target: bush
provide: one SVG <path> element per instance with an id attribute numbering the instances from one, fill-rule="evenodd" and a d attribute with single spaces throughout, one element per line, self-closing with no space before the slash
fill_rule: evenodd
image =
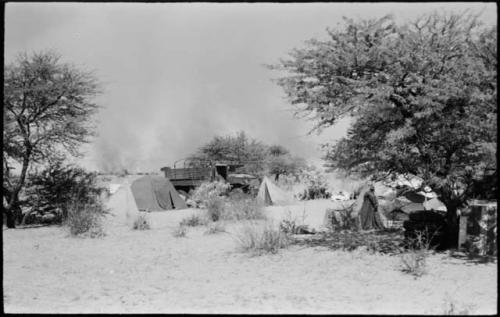
<path id="1" fill-rule="evenodd" d="M 183 225 L 179 225 L 178 227 L 174 229 L 173 233 L 172 233 L 174 237 L 178 238 L 182 237 L 186 237 L 186 231 L 187 231 L 185 226 Z"/>
<path id="2" fill-rule="evenodd" d="M 226 207 L 223 214 L 223 218 L 226 220 L 251 220 L 264 219 L 265 217 L 263 212 L 262 205 L 255 200 L 251 198 L 246 198 L 242 199 L 236 200 L 231 200 Z"/>
<path id="3" fill-rule="evenodd" d="M 276 182 L 277 186 L 287 191 L 292 191 L 296 185 L 300 183 L 299 178 L 298 176 L 294 175 L 289 175 L 283 174 L 285 175 L 280 175 L 279 179 Z"/>
<path id="4" fill-rule="evenodd" d="M 280 225 L 280 231 L 288 235 L 291 234 L 298 234 L 309 233 L 310 231 L 308 228 L 308 226 L 304 224 L 305 216 L 305 209 L 302 217 L 301 224 L 298 223 L 297 218 L 298 217 L 292 217 L 290 210 L 288 210 L 285 218 L 281 220 Z"/>
<path id="5" fill-rule="evenodd" d="M 71 202 L 67 208 L 68 212 L 64 225 L 68 226 L 71 236 L 87 236 L 91 238 L 97 238 L 105 235 L 103 227 L 103 217 L 105 212 L 103 206 L 100 202 L 82 203 L 76 200 Z"/>
<path id="6" fill-rule="evenodd" d="M 211 222 L 213 223 L 209 223 L 206 232 L 205 230 L 205 234 L 214 234 L 222 232 L 225 232 L 225 228 L 223 224 L 220 222 Z"/>
<path id="7" fill-rule="evenodd" d="M 150 224 L 146 214 L 142 213 L 141 212 L 135 220 L 134 219 L 133 228 L 135 230 L 149 230 L 150 228 Z"/>
<path id="8" fill-rule="evenodd" d="M 420 244 L 424 243 L 441 250 L 447 248 L 447 238 L 446 240 L 447 225 L 445 217 L 439 213 L 432 211 L 425 210 L 411 213 L 408 220 L 403 222 L 403 226 L 405 230 L 405 238 L 408 242 L 408 244 L 412 244 L 416 243 Z M 421 245 L 416 245 L 411 247 L 421 248 Z M 426 239 L 426 241 L 418 241 L 421 239 Z"/>
<path id="9" fill-rule="evenodd" d="M 201 205 L 207 207 L 207 203 L 215 198 L 218 198 L 229 191 L 231 185 L 230 184 L 217 181 L 213 182 L 206 182 L 202 183 L 199 187 L 195 189 L 191 196 L 192 200 Z"/>
<path id="10" fill-rule="evenodd" d="M 183 227 L 190 226 L 188 227 L 193 227 L 205 225 L 208 222 L 199 215 L 192 215 L 183 219 L 182 219 L 179 225 Z"/>
<path id="11" fill-rule="evenodd" d="M 243 252 L 249 252 L 258 255 L 265 253 L 269 253 L 276 254 L 280 249 L 285 248 L 289 245 L 289 239 L 286 234 L 272 227 L 271 223 L 265 223 L 263 226 L 256 223 L 250 223 L 243 226 L 240 232 L 236 236 L 239 246 Z"/>
<path id="12" fill-rule="evenodd" d="M 230 201 L 236 201 L 241 200 L 252 197 L 251 194 L 247 193 L 244 192 L 242 188 L 234 188 L 229 192 L 228 197 Z"/>
<path id="13" fill-rule="evenodd" d="M 52 218 L 53 223 L 63 223 L 69 215 L 69 208 L 75 208 L 76 205 L 81 204 L 93 206 L 99 203 L 101 195 L 106 192 L 107 188 L 98 185 L 97 174 L 88 172 L 81 168 L 70 165 L 64 165 L 63 161 L 55 161 L 39 173 L 29 176 L 26 194 L 30 207 L 30 211 L 26 213 L 22 222 L 23 224 L 30 220 L 34 223 L 44 219 Z M 97 209 L 104 212 L 102 206 Z M 47 217 L 52 214 L 54 217 Z M 83 207 L 77 207 L 78 210 Z"/>
<path id="14" fill-rule="evenodd" d="M 212 221 L 216 221 L 220 220 L 223 216 L 225 210 L 225 206 L 224 201 L 221 197 L 213 197 L 206 201 L 207 213 L 208 218 Z"/>
<path id="15" fill-rule="evenodd" d="M 415 232 L 415 237 L 412 241 L 408 242 L 408 251 L 402 254 L 401 257 L 402 271 L 406 273 L 410 274 L 416 277 L 419 277 L 426 273 L 426 259 L 430 251 L 432 250 L 431 245 L 432 236 L 427 233 L 427 231 Z"/>
<path id="16" fill-rule="evenodd" d="M 316 168 L 310 167 L 302 172 L 299 178 L 301 182 L 305 184 L 306 188 L 299 198 L 303 200 L 307 200 L 320 199 L 327 198 L 327 199 L 331 197 L 331 193 L 328 192 L 328 183 L 323 173 Z"/>
<path id="17" fill-rule="evenodd" d="M 329 230 L 334 231 L 345 230 L 349 230 L 356 231 L 359 229 L 357 216 L 354 212 L 354 206 L 353 205 L 349 206 L 345 206 L 341 209 L 332 209 L 330 208 L 326 210 L 326 224 Z"/>

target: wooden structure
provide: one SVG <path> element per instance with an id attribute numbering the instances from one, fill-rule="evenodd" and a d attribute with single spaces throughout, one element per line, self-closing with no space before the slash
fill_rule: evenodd
<path id="1" fill-rule="evenodd" d="M 471 248 L 480 255 L 491 255 L 496 253 L 496 237 L 497 215 L 497 201 L 489 201 L 473 200 L 469 203 L 469 207 L 461 213 L 460 218 L 459 241 L 459 248 L 468 248 L 471 252 Z"/>
<path id="2" fill-rule="evenodd" d="M 185 160 L 182 168 L 176 168 L 175 163 L 173 168 L 167 167 L 160 168 L 166 178 L 168 178 L 176 190 L 185 192 L 186 193 L 200 185 L 204 182 L 209 182 L 218 180 L 220 181 L 234 183 L 237 188 L 240 182 L 230 177 L 229 173 L 235 171 L 237 167 L 241 167 L 243 165 L 232 162 L 195 162 L 196 164 L 190 161 Z"/>

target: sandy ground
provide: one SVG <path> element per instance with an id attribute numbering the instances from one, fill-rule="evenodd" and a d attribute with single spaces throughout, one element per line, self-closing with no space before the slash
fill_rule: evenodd
<path id="1" fill-rule="evenodd" d="M 113 220 L 107 223 L 107 236 L 101 239 L 71 238 L 63 227 L 3 230 L 4 310 L 9 313 L 278 313 L 443 314 L 454 307 L 456 313 L 465 310 L 470 314 L 495 314 L 497 310 L 497 263 L 476 264 L 441 254 L 430 255 L 427 274 L 417 279 L 400 271 L 400 257 L 356 251 L 351 252 L 333 251 L 320 247 L 305 247 L 293 246 L 274 255 L 251 256 L 239 250 L 235 235 L 241 224 L 226 224 L 226 233 L 205 235 L 206 227 L 189 228 L 185 238 L 174 238 L 172 232 L 182 219 L 201 210 L 190 209 L 186 210 L 149 213 L 152 230 L 136 231 Z M 317 201 L 290 207 L 267 207 L 267 215 L 276 222 L 289 211 L 294 215 L 306 214 L 305 223 L 318 226 L 323 222 L 324 210 L 331 202 Z"/>

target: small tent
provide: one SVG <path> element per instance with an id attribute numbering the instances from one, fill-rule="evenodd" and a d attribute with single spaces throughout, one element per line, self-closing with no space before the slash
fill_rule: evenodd
<path id="1" fill-rule="evenodd" d="M 182 199 L 168 179 L 162 176 L 157 176 L 147 175 L 135 180 L 132 184 L 131 189 L 136 203 L 139 210 L 154 211 L 177 209 L 183 209 L 187 208 L 186 202 Z"/>
<path id="2" fill-rule="evenodd" d="M 266 177 L 264 177 L 259 189 L 257 196 L 257 201 L 263 202 L 265 206 L 274 205 L 284 205 L 289 204 L 293 202 L 293 198 L 281 189 Z"/>
<path id="3" fill-rule="evenodd" d="M 137 206 L 130 187 L 131 187 L 127 180 L 119 186 L 112 186 L 117 189 L 111 195 L 107 201 L 106 206 L 109 211 L 109 213 L 113 216 L 113 220 L 119 223 L 126 224 L 130 225 L 133 221 L 139 214 L 139 210 Z"/>

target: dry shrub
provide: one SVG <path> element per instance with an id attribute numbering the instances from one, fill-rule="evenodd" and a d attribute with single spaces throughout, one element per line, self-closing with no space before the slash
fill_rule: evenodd
<path id="1" fill-rule="evenodd" d="M 207 229 L 205 232 L 207 235 L 220 233 L 222 232 L 226 232 L 225 229 L 224 225 L 220 222 L 213 222 L 208 224 Z"/>
<path id="2" fill-rule="evenodd" d="M 149 230 L 151 226 L 150 225 L 149 220 L 146 214 L 142 213 L 140 213 L 134 221 L 133 225 L 133 229 L 136 230 Z"/>
<path id="3" fill-rule="evenodd" d="M 329 230 L 333 231 L 344 230 L 348 230 L 357 231 L 359 228 L 359 222 L 357 218 L 357 214 L 354 211 L 354 206 L 353 204 L 349 206 L 344 206 L 340 209 L 330 209 L 330 208 L 326 210 L 326 214 L 328 218 L 327 221 L 327 226 Z"/>
<path id="4" fill-rule="evenodd" d="M 201 205 L 207 207 L 207 203 L 211 200 L 215 198 L 220 198 L 221 195 L 225 194 L 229 191 L 231 184 L 216 181 L 214 182 L 205 182 L 195 189 L 191 196 L 192 200 Z"/>
<path id="5" fill-rule="evenodd" d="M 306 188 L 305 188 L 303 193 L 298 195 L 301 200 L 308 200 L 330 198 L 331 194 L 328 190 L 328 182 L 323 172 L 317 168 L 311 166 L 306 169 L 302 171 L 301 175 L 299 177 L 301 183 L 305 184 Z"/>
<path id="6" fill-rule="evenodd" d="M 192 215 L 181 220 L 182 221 L 178 224 L 181 226 L 187 227 L 185 226 L 193 227 L 205 225 L 207 223 L 206 219 L 205 219 L 199 215 L 194 214 Z"/>
<path id="7" fill-rule="evenodd" d="M 297 217 L 292 217 L 292 214 L 290 210 L 287 210 L 287 212 L 285 216 L 281 221 L 279 226 L 281 231 L 286 234 L 288 235 L 293 234 L 301 234 L 305 233 L 310 232 L 308 226 L 304 224 L 305 218 L 305 210 L 304 210 L 302 215 L 302 219 L 299 220 Z"/>
<path id="8" fill-rule="evenodd" d="M 432 239 L 432 235 L 429 235 L 427 231 L 420 231 L 415 233 L 415 238 L 407 244 L 408 250 L 401 255 L 401 259 L 402 271 L 412 275 L 416 278 L 421 276 L 426 273 L 426 260 L 430 252 L 433 250 L 430 243 Z"/>
<path id="9" fill-rule="evenodd" d="M 277 186 L 287 191 L 292 191 L 296 185 L 300 184 L 300 181 L 298 176 L 291 174 L 282 174 L 284 175 L 280 175 L 279 179 L 276 182 Z"/>
<path id="10" fill-rule="evenodd" d="M 225 207 L 224 200 L 220 197 L 211 197 L 206 203 L 207 210 L 207 214 L 208 218 L 212 221 L 216 221 L 220 220 L 223 216 L 225 211 Z"/>
<path id="11" fill-rule="evenodd" d="M 255 200 L 251 198 L 243 198 L 245 199 L 232 200 L 228 203 L 223 213 L 223 218 L 226 220 L 256 220 L 266 218 L 263 212 L 263 208 L 261 204 Z"/>
<path id="12" fill-rule="evenodd" d="M 235 235 L 240 248 L 244 252 L 248 252 L 256 255 L 260 255 L 266 253 L 276 254 L 280 249 L 285 248 L 290 244 L 289 237 L 284 233 L 279 230 L 274 228 L 271 223 L 260 224 L 255 222 L 250 222 L 242 227 L 240 231 Z"/>
<path id="13" fill-rule="evenodd" d="M 172 234 L 173 236 L 177 238 L 186 237 L 186 231 L 187 231 L 185 226 L 184 225 L 180 225 L 176 228 L 175 228 Z"/>
<path id="14" fill-rule="evenodd" d="M 64 224 L 67 225 L 72 236 L 78 236 L 96 238 L 105 236 L 103 225 L 103 221 L 105 210 L 101 202 L 97 201 L 91 202 L 81 202 L 74 200 L 67 205 L 68 214 Z"/>

